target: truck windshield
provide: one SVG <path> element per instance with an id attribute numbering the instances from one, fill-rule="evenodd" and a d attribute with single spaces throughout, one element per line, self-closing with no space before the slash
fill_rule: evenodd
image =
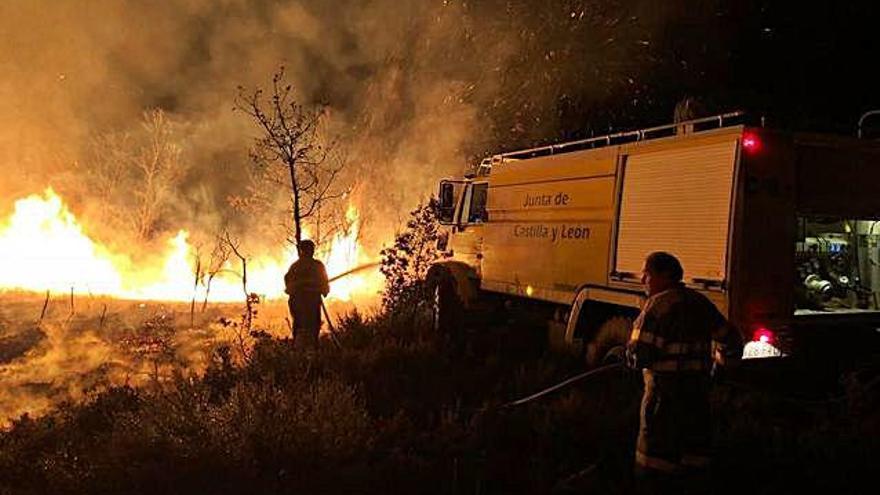
<path id="1" fill-rule="evenodd" d="M 831 312 L 840 313 L 874 311 L 880 310 L 880 230 L 880 221 L 873 219 L 861 219 L 811 216 L 798 218 L 798 234 L 796 243 L 795 314 L 827 313 Z"/>
<path id="2" fill-rule="evenodd" d="M 461 181 L 449 181 L 445 180 L 440 183 L 439 195 L 437 202 L 437 212 L 440 223 L 446 225 L 455 222 L 455 212 L 461 193 L 464 188 L 464 183 Z"/>
<path id="3" fill-rule="evenodd" d="M 473 188 L 470 207 L 468 217 L 468 223 L 477 223 L 484 222 L 488 219 L 486 207 L 487 200 L 488 184 L 486 183 L 473 184 Z"/>

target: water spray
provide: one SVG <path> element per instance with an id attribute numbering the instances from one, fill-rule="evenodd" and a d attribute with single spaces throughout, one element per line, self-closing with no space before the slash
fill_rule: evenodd
<path id="1" fill-rule="evenodd" d="M 371 262 L 366 264 L 360 265 L 333 277 L 327 281 L 331 283 L 335 281 L 346 277 L 364 270 L 377 266 L 381 264 L 381 262 Z"/>
<path id="2" fill-rule="evenodd" d="M 330 283 L 367 269 L 380 265 L 380 262 L 371 262 L 356 267 L 333 277 L 328 280 L 328 283 Z M 341 346 L 336 335 L 336 332 L 323 298 L 321 298 L 321 305 L 324 316 L 327 321 L 330 332 L 331 339 L 337 348 L 341 348 Z"/>

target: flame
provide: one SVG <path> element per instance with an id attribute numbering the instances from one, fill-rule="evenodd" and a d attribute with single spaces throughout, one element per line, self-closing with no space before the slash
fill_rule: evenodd
<path id="1" fill-rule="evenodd" d="M 120 260 L 114 262 L 113 255 L 97 245 L 84 235 L 82 229 L 54 191 L 47 189 L 43 197 L 33 195 L 16 202 L 12 216 L 0 226 L 0 284 L 4 287 L 37 290 L 67 291 L 72 287 L 93 288 L 101 293 L 116 294 L 122 290 L 122 278 L 116 268 Z"/>
<path id="2" fill-rule="evenodd" d="M 351 204 L 346 213 L 347 224 L 352 226 L 348 232 L 335 236 L 330 248 L 326 252 L 326 268 L 330 277 L 350 270 L 358 266 L 363 258 L 360 246 L 357 240 L 359 233 L 359 217 L 356 209 Z M 363 292 L 375 286 L 375 278 L 371 281 L 367 275 L 354 274 L 338 280 L 331 287 L 331 294 L 339 299 L 348 301 L 352 299 L 354 294 Z"/>
<path id="3" fill-rule="evenodd" d="M 144 266 L 137 266 L 128 255 L 114 252 L 89 237 L 59 196 L 50 187 L 41 194 L 35 194 L 15 202 L 13 214 L 0 224 L 0 288 L 113 296 L 122 299 L 184 301 L 204 298 L 207 289 L 204 283 L 195 283 L 195 250 L 188 240 L 188 231 L 181 230 L 167 241 L 165 248 L 156 261 Z M 325 261 L 330 278 L 373 260 L 364 252 L 358 241 L 360 223 L 357 210 L 352 204 L 347 211 L 348 229 L 334 237 L 327 248 L 318 253 Z M 296 257 L 292 249 L 281 249 L 276 254 L 248 257 L 248 290 L 270 299 L 284 297 L 283 275 Z M 381 277 L 376 272 L 347 276 L 331 283 L 330 298 L 347 301 L 361 295 L 375 295 L 381 284 Z M 210 301 L 221 302 L 240 301 L 244 298 L 239 266 L 233 261 L 229 262 L 210 284 Z"/>

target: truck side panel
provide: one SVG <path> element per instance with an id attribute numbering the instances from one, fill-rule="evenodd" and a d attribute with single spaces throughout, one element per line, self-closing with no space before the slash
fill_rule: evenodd
<path id="1" fill-rule="evenodd" d="M 691 283 L 712 282 L 721 287 L 726 278 L 729 228 L 737 145 L 735 138 L 731 136 L 725 140 L 705 142 L 697 140 L 674 149 L 662 150 L 647 150 L 635 149 L 626 155 L 616 248 L 615 271 L 622 277 L 637 281 L 645 258 L 651 251 L 666 251 L 678 256 L 685 269 L 685 281 Z"/>
<path id="2" fill-rule="evenodd" d="M 616 161 L 616 150 L 602 149 L 502 163 L 494 168 L 490 177 L 488 209 L 490 221 L 484 227 L 483 288 L 566 304 L 573 302 L 577 288 L 586 283 L 605 285 L 607 281 L 609 247 L 614 206 L 614 192 Z"/>

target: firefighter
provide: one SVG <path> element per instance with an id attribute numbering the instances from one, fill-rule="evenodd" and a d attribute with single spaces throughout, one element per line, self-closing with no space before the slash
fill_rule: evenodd
<path id="1" fill-rule="evenodd" d="M 288 305 L 293 323 L 292 328 L 293 337 L 295 343 L 301 340 L 308 346 L 313 347 L 317 345 L 321 321 L 322 298 L 329 293 L 329 282 L 325 267 L 321 261 L 314 259 L 315 243 L 310 240 L 302 240 L 298 245 L 298 260 L 291 265 L 284 278 L 285 284 L 285 291 L 289 296 Z"/>
<path id="2" fill-rule="evenodd" d="M 698 292 L 685 287 L 682 282 L 683 270 L 677 258 L 665 252 L 655 252 L 646 257 L 641 280 L 649 297 L 634 324 L 626 354 L 628 366 L 642 371 L 644 384 L 635 461 L 637 472 L 642 480 L 680 479 L 683 474 L 706 473 L 709 466 L 710 430 L 709 378 L 713 365 L 723 365 L 727 355 L 736 355 L 741 345 L 738 334 L 729 327 L 726 320 L 711 301 Z"/>

